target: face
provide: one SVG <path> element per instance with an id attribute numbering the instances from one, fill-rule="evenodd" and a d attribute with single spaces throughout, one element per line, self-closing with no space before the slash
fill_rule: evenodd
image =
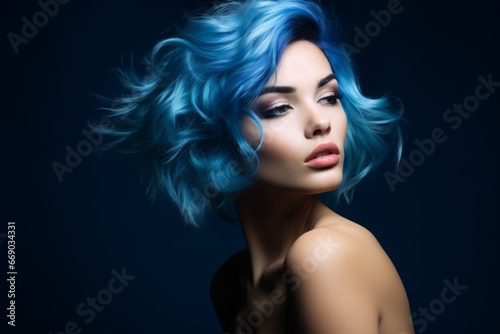
<path id="1" fill-rule="evenodd" d="M 254 103 L 252 108 L 261 121 L 264 138 L 263 145 L 258 154 L 260 161 L 260 169 L 257 176 L 256 185 L 283 191 L 311 194 L 329 191 L 337 188 L 341 184 L 344 155 L 344 147 L 347 125 L 347 119 L 338 96 L 338 84 L 328 60 L 320 49 L 309 41 L 297 41 L 288 45 L 283 54 L 275 74 L 269 81 L 259 97 Z M 247 139 L 256 148 L 261 137 L 257 125 L 247 116 L 243 121 L 242 128 Z"/>

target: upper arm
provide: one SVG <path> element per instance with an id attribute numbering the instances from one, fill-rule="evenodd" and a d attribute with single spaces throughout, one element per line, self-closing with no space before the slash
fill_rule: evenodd
<path id="1" fill-rule="evenodd" d="M 286 270 L 296 279 L 289 285 L 290 303 L 294 321 L 299 333 L 322 334 L 344 334 L 355 333 L 372 334 L 379 333 L 380 324 L 383 311 L 391 309 L 396 304 L 404 301 L 399 296 L 401 292 L 398 287 L 401 282 L 390 260 L 371 233 L 361 227 L 353 229 L 349 228 L 334 230 L 324 228 L 311 231 L 300 237 L 291 248 L 285 261 Z M 408 324 L 398 329 L 393 332 L 398 333 L 408 328 Z M 399 318 L 406 320 L 406 313 Z"/>

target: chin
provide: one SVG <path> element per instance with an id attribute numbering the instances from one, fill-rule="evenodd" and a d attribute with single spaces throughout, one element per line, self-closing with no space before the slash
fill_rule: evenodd
<path id="1" fill-rule="evenodd" d="M 314 177 L 308 177 L 301 180 L 298 178 L 290 178 L 281 182 L 275 182 L 278 180 L 268 180 L 260 179 L 255 182 L 255 187 L 266 190 L 296 194 L 311 195 L 325 193 L 338 189 L 342 182 L 342 175 L 336 173 L 332 175 L 314 175 Z"/>
<path id="2" fill-rule="evenodd" d="M 340 187 L 342 180 L 341 180 L 337 182 L 331 182 L 326 184 L 324 183 L 315 187 L 311 187 L 310 195 L 311 194 L 319 194 L 328 192 L 336 190 Z"/>
<path id="3" fill-rule="evenodd" d="M 339 188 L 343 179 L 343 170 L 342 165 L 337 165 L 337 166 L 330 168 L 312 170 L 291 171 L 280 169 L 275 169 L 269 173 L 262 173 L 258 175 L 254 185 L 258 188 L 283 192 L 307 194 L 317 194 L 331 191 Z"/>
<path id="4" fill-rule="evenodd" d="M 316 172 L 308 177 L 306 181 L 307 187 L 314 191 L 318 191 L 315 193 L 322 193 L 338 189 L 342 183 L 343 177 L 341 169 L 335 169 L 328 171 L 320 171 Z"/>

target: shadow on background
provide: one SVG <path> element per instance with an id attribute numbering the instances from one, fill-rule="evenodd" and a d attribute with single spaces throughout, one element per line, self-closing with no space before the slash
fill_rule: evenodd
<path id="1" fill-rule="evenodd" d="M 0 309 L 7 315 L 7 222 L 16 221 L 16 328 L 6 325 L 8 319 L 2 314 L 2 324 L 9 332 L 80 333 L 217 333 L 221 332 L 209 299 L 209 282 L 215 270 L 228 256 L 245 246 L 238 226 L 212 218 L 201 232 L 182 224 L 178 213 L 168 201 L 151 202 L 144 194 L 145 188 L 138 177 L 138 162 L 129 157 L 112 154 L 73 157 L 71 170 L 57 176 L 53 168 L 54 161 L 65 165 L 68 151 L 94 149 L 84 131 L 86 120 L 99 117 L 94 93 L 120 94 L 113 68 L 130 63 L 130 54 L 144 55 L 158 39 L 169 36 L 185 11 L 192 11 L 200 1 L 184 1 L 182 5 L 153 1 L 69 1 L 45 17 L 36 14 L 42 9 L 37 1 L 9 1 L 3 4 L 0 23 L 2 28 L 2 149 L 0 245 L 2 261 Z M 498 122 L 500 86 L 500 47 L 496 4 L 485 1 L 464 2 L 401 1 L 400 12 L 385 20 L 377 15 L 393 1 L 323 1 L 325 5 L 336 10 L 347 26 L 345 40 L 361 75 L 361 83 L 367 94 L 375 96 L 390 92 L 404 103 L 407 121 L 404 153 L 404 182 L 387 181 L 386 165 L 360 187 L 351 206 L 341 205 L 337 211 L 371 230 L 391 257 L 404 282 L 411 303 L 417 333 L 467 333 L 490 332 L 498 327 L 494 323 L 498 310 L 499 231 L 497 214 L 499 181 Z M 22 27 L 35 16 L 40 28 L 24 31 L 29 37 L 13 47 L 8 33 L 22 36 Z"/>

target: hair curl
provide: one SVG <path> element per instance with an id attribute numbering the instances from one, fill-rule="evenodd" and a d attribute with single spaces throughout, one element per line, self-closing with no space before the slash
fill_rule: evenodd
<path id="1" fill-rule="evenodd" d="M 236 193 L 252 185 L 259 168 L 258 148 L 252 148 L 243 135 L 240 123 L 244 115 L 251 117 L 263 132 L 259 120 L 250 107 L 275 71 L 280 58 L 287 45 L 294 41 L 304 39 L 316 44 L 325 54 L 338 78 L 340 93 L 344 96 L 342 102 L 348 121 L 344 163 L 343 182 L 336 191 L 337 200 L 343 197 L 349 202 L 355 187 L 367 174 L 383 160 L 391 143 L 386 139 L 390 134 L 397 145 L 397 159 L 401 153 L 401 132 L 398 125 L 403 109 L 392 110 L 387 97 L 372 99 L 362 94 L 348 56 L 337 39 L 338 31 L 317 3 L 301 0 L 248 0 L 222 3 L 214 6 L 201 15 L 189 17 L 176 36 L 160 41 L 144 60 L 149 75 L 142 76 L 134 69 L 120 71 L 122 83 L 129 92 L 106 109 L 114 121 L 112 127 L 90 124 L 93 130 L 113 138 L 100 149 L 118 148 L 122 151 L 144 154 L 148 157 L 146 166 L 148 181 L 147 192 L 154 198 L 159 191 L 167 194 L 179 209 L 186 222 L 197 226 L 209 211 L 221 214 L 226 204 L 231 204 Z"/>

